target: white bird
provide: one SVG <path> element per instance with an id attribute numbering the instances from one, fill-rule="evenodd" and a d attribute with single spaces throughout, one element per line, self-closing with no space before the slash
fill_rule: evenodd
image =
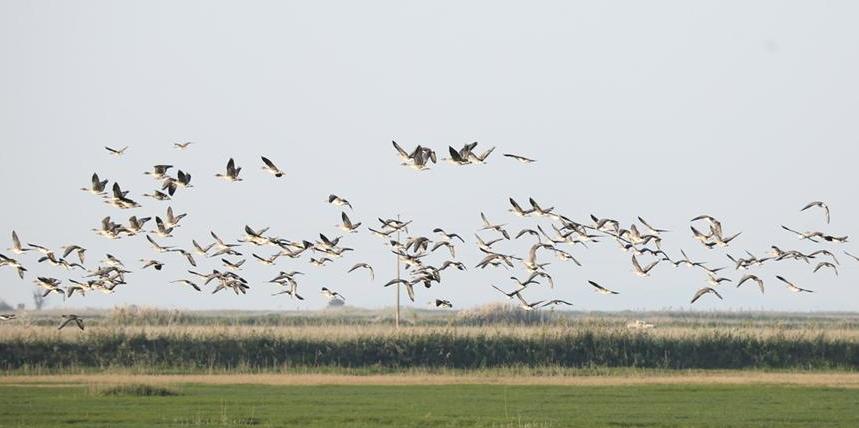
<path id="1" fill-rule="evenodd" d="M 341 224 L 337 225 L 342 231 L 349 233 L 357 233 L 357 229 L 363 224 L 361 222 L 353 223 L 345 212 L 341 212 L 341 216 L 342 222 Z"/>
<path id="2" fill-rule="evenodd" d="M 32 249 L 22 247 L 20 240 L 16 232 L 12 230 L 12 247 L 8 248 L 8 250 L 15 254 L 22 254 Z"/>
<path id="3" fill-rule="evenodd" d="M 152 171 L 148 171 L 144 172 L 144 175 L 148 175 L 152 176 L 155 180 L 160 180 L 164 179 L 167 175 L 168 170 L 174 166 L 168 165 L 159 164 L 152 167 Z"/>
<path id="4" fill-rule="evenodd" d="M 351 209 L 353 209 L 351 203 L 347 200 L 336 195 L 332 194 L 330 194 L 328 198 L 328 202 L 336 206 L 347 206 Z"/>
<path id="5" fill-rule="evenodd" d="M 448 300 L 446 300 L 436 299 L 434 303 L 435 306 L 438 307 L 451 308 L 453 307 L 452 303 Z"/>
<path id="6" fill-rule="evenodd" d="M 821 262 L 814 268 L 814 273 L 818 272 L 821 269 L 825 267 L 831 268 L 834 272 L 837 277 L 839 274 L 837 267 L 833 264 L 829 262 Z"/>
<path id="7" fill-rule="evenodd" d="M 569 306 L 573 306 L 573 304 L 564 300 L 557 299 L 553 299 L 546 302 L 541 305 L 541 307 L 553 306 L 564 305 Z"/>
<path id="8" fill-rule="evenodd" d="M 331 301 L 336 299 L 340 299 L 344 302 L 346 301 L 345 297 L 341 294 L 326 287 L 322 287 L 321 292 L 323 296 L 324 297 L 328 300 Z"/>
<path id="9" fill-rule="evenodd" d="M 72 314 L 68 315 L 60 315 L 65 320 L 59 325 L 58 330 L 61 330 L 68 325 L 73 322 L 74 322 L 79 329 L 83 331 L 84 327 L 83 318 L 77 315 Z"/>
<path id="10" fill-rule="evenodd" d="M 536 162 L 536 160 L 525 157 L 520 155 L 506 153 L 502 155 L 509 158 L 511 158 L 525 164 Z"/>
<path id="11" fill-rule="evenodd" d="M 546 301 L 542 300 L 530 303 L 525 300 L 520 293 L 516 293 L 515 295 L 520 302 L 520 306 L 523 310 L 527 311 L 531 311 L 535 309 L 540 305 Z"/>
<path id="12" fill-rule="evenodd" d="M 91 193 L 95 195 L 104 195 L 108 180 L 100 180 L 97 173 L 93 173 L 91 180 L 91 184 L 89 188 L 81 188 L 81 190 Z"/>
<path id="13" fill-rule="evenodd" d="M 182 284 L 190 286 L 196 290 L 197 291 L 201 291 L 201 288 L 196 284 L 192 281 L 185 279 L 181 279 L 179 280 L 171 281 L 171 283 L 175 283 Z"/>
<path id="14" fill-rule="evenodd" d="M 265 165 L 261 168 L 279 178 L 284 176 L 286 174 L 282 170 L 277 167 L 273 162 L 266 157 L 262 156 L 261 158 L 264 164 Z"/>
<path id="15" fill-rule="evenodd" d="M 349 269 L 347 273 L 350 273 L 360 268 L 367 269 L 369 272 L 371 281 L 375 280 L 374 279 L 374 272 L 373 267 L 366 263 L 357 263 Z"/>
<path id="16" fill-rule="evenodd" d="M 722 296 L 714 289 L 710 287 L 705 287 L 698 290 L 693 297 L 690 303 L 691 304 L 693 303 L 706 294 L 713 294 L 719 298 L 721 300 L 723 300 Z"/>
<path id="17" fill-rule="evenodd" d="M 123 155 L 128 148 L 128 146 L 126 146 L 120 149 L 115 149 L 107 146 L 103 147 L 111 154 L 116 156 L 120 156 Z"/>
<path id="18" fill-rule="evenodd" d="M 606 295 L 612 294 L 616 295 L 621 293 L 614 291 L 610 290 L 604 287 L 593 281 L 588 280 L 588 282 L 595 290 L 593 291 L 603 294 L 608 294 Z"/>
<path id="19" fill-rule="evenodd" d="M 655 261 L 649 265 L 645 268 L 642 268 L 637 259 L 635 255 L 632 256 L 633 272 L 637 275 L 643 277 L 648 277 L 650 272 L 659 262 L 659 260 Z"/>
<path id="20" fill-rule="evenodd" d="M 825 214 L 825 218 L 828 225 L 830 222 L 830 210 L 827 204 L 821 201 L 815 201 L 807 204 L 801 211 L 807 210 L 813 207 L 818 207 L 823 209 Z"/>
<path id="21" fill-rule="evenodd" d="M 793 283 L 787 280 L 781 276 L 777 276 L 777 280 L 778 279 L 783 282 L 788 286 L 789 290 L 796 293 L 800 293 L 804 292 L 809 293 L 813 293 L 814 291 L 812 290 L 804 289 L 797 286 Z"/>
<path id="22" fill-rule="evenodd" d="M 748 274 L 748 275 L 743 276 L 738 283 L 736 287 L 738 288 L 742 285 L 747 281 L 751 280 L 755 282 L 759 288 L 762 294 L 764 293 L 764 281 L 755 275 Z"/>
<path id="23" fill-rule="evenodd" d="M 242 167 L 236 167 L 234 159 L 230 158 L 227 164 L 225 174 L 218 173 L 214 176 L 231 182 L 244 181 L 239 177 Z"/>

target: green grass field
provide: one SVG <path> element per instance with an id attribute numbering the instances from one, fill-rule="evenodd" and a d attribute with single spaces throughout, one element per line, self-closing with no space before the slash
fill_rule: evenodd
<path id="1" fill-rule="evenodd" d="M 380 386 L 345 385 L 336 386 L 189 385 L 167 386 L 174 396 L 137 396 L 133 388 L 130 394 L 110 394 L 108 388 L 83 385 L 0 385 L 0 427 L 27 426 L 134 427 L 169 426 L 471 426 L 552 427 L 575 426 L 797 426 L 859 426 L 859 389 L 841 388 L 770 386 L 671 385 L 615 386 L 508 386 L 504 385 Z"/>

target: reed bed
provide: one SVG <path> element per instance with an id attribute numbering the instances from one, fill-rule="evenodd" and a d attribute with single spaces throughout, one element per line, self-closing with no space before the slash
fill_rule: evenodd
<path id="1" fill-rule="evenodd" d="M 8 327 L 0 330 L 0 369 L 9 370 L 32 368 L 55 369 L 95 368 L 104 369 L 129 367 L 186 370 L 280 370 L 291 367 L 390 368 L 432 368 L 475 369 L 516 366 L 533 367 L 551 366 L 572 368 L 595 367 L 620 367 L 670 369 L 859 369 L 859 342 L 854 331 L 811 331 L 770 329 L 762 330 L 704 328 L 692 329 L 675 328 L 635 331 L 618 328 L 521 327 L 517 326 L 484 329 L 469 327 L 412 327 L 396 331 L 383 327 L 357 329 L 342 326 L 297 328 L 293 327 L 131 327 L 95 327 L 83 332 L 32 326 L 11 332 Z"/>

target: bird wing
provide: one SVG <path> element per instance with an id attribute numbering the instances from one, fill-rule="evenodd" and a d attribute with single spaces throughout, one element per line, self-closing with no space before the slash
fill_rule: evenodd
<path id="1" fill-rule="evenodd" d="M 266 166 L 272 170 L 279 170 L 275 164 L 270 160 L 267 158 L 263 156 L 261 158 L 263 162 Z"/>

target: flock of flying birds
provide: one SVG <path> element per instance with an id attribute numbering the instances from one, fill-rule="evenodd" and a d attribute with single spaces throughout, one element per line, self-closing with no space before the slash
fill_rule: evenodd
<path id="1" fill-rule="evenodd" d="M 417 285 L 429 288 L 442 282 L 442 272 L 450 268 L 462 271 L 470 268 L 456 258 L 457 246 L 467 243 L 461 235 L 436 227 L 430 237 L 408 233 L 412 220 L 380 219 L 376 228 L 354 221 L 345 210 L 354 213 L 351 201 L 332 193 L 327 200 L 329 204 L 341 208 L 340 237 L 330 237 L 320 232 L 318 239 L 294 241 L 269 234 L 269 228 L 244 227 L 244 237 L 232 242 L 211 231 L 205 245 L 192 238 L 189 249 L 163 243 L 164 239 L 172 238 L 187 214 L 177 214 L 168 206 L 163 217 L 157 214 L 152 230 L 144 228 L 153 218 L 131 215 L 126 223 L 115 223 L 109 215 L 93 232 L 107 239 L 126 239 L 142 235 L 158 256 L 150 259 L 139 259 L 139 269 L 161 271 L 169 254 L 179 255 L 188 266 L 187 276 L 169 282 L 200 292 L 210 286 L 212 294 L 230 290 L 237 295 L 246 294 L 252 285 L 240 274 L 248 254 L 260 264 L 275 268 L 281 258 L 299 259 L 305 256 L 313 266 L 326 267 L 355 249 L 344 246 L 345 238 L 363 229 L 382 240 L 399 259 L 408 274 L 383 283 L 383 287 L 396 286 L 405 288 L 409 299 L 414 303 Z M 709 267 L 706 262 L 691 260 L 682 249 L 681 257 L 671 256 L 662 249 L 663 236 L 670 231 L 654 227 L 641 217 L 627 227 L 618 220 L 591 215 L 587 221 L 575 221 L 530 197 L 526 208 L 511 197 L 508 211 L 516 216 L 540 218 L 551 223 L 548 233 L 541 223 L 512 234 L 504 224 L 491 221 L 484 213 L 480 213 L 482 223 L 474 234 L 477 247 L 484 257 L 472 269 L 514 269 L 519 264 L 526 272 L 524 279 L 510 276 L 515 285 L 510 291 L 491 284 L 493 289 L 509 299 L 516 299 L 522 309 L 528 311 L 551 306 L 573 304 L 563 299 L 528 301 L 525 291 L 544 282 L 554 290 L 554 281 L 543 258 L 550 254 L 561 261 L 582 265 L 569 250 L 605 240 L 613 240 L 631 256 L 632 273 L 647 278 L 658 265 L 668 265 L 701 270 L 707 285 L 694 292 L 690 304 L 707 295 L 723 300 L 718 288 L 725 284 L 754 284 L 764 293 L 764 280 L 758 275 L 746 273 L 737 281 L 724 276 L 725 267 Z M 15 255 L 37 254 L 36 262 L 49 264 L 64 271 L 79 273 L 77 278 L 60 279 L 48 276 L 37 276 L 33 281 L 43 292 L 42 297 L 57 293 L 65 299 L 95 291 L 111 293 L 127 285 L 127 275 L 134 274 L 130 264 L 109 253 L 95 266 L 85 267 L 87 248 L 74 244 L 60 247 L 58 251 L 33 243 L 24 244 L 13 230 L 10 252 Z M 788 261 L 814 262 L 812 271 L 831 270 L 837 277 L 839 262 L 834 254 L 824 248 L 806 254 L 772 246 L 768 254 L 759 257 L 747 251 L 744 256 L 725 255 L 735 270 L 749 271 L 762 265 Z M 191 174 L 169 165 L 161 163 L 145 173 L 158 183 L 154 191 L 141 195 L 160 201 L 169 201 L 192 187 Z M 728 247 L 742 232 L 726 233 L 720 221 L 709 214 L 692 218 L 690 228 L 693 239 L 708 249 Z M 115 181 L 108 191 L 108 181 L 93 173 L 90 185 L 80 189 L 121 210 L 139 209 L 143 206 Z M 437 163 L 436 152 L 421 145 L 410 151 L 393 142 L 402 165 L 421 172 Z M 457 150 L 449 146 L 447 162 L 459 166 L 485 164 L 495 147 L 478 154 L 476 141 Z M 300 301 L 299 286 L 303 271 L 279 271 L 269 282 L 277 290 L 271 295 L 284 295 Z M 800 232 L 782 225 L 784 230 L 813 243 L 847 243 L 847 236 L 835 236 L 817 231 Z M 524 257 L 499 251 L 496 244 L 519 239 L 535 241 Z M 242 182 L 242 169 L 230 158 L 224 171 L 214 175 L 229 182 Z M 15 269 L 22 281 L 29 271 L 19 260 L 0 253 L 0 266 Z M 287 174 L 268 158 L 261 157 L 261 169 L 279 179 Z M 816 201 L 806 205 L 801 211 L 819 209 L 828 225 L 831 211 L 825 202 Z M 82 316 L 63 314 L 59 329 L 73 324 L 83 331 L 84 325 Z M 321 295 L 330 302 L 345 303 L 346 297 L 337 291 L 322 286 Z M 371 281 L 376 279 L 371 264 L 360 262 L 353 265 L 347 272 L 366 271 Z M 813 293 L 778 274 L 777 280 L 795 293 Z M 451 256 L 436 266 L 424 259 L 439 250 Z M 589 280 L 586 284 L 596 292 L 615 296 L 620 293 Z M 198 258 L 221 264 L 210 272 L 199 272 Z M 527 164 L 537 161 L 517 154 L 503 154 L 508 158 Z M 451 300 L 435 299 L 430 304 L 440 308 L 453 308 Z M 111 155 L 124 156 L 128 148 L 105 148 Z M 177 150 L 188 150 L 192 142 L 173 144 Z M 15 319 L 15 314 L 0 314 L 0 322 Z M 272 255 L 260 255 L 267 246 L 275 251 Z M 844 250 L 847 256 L 859 262 L 857 257 Z"/>

